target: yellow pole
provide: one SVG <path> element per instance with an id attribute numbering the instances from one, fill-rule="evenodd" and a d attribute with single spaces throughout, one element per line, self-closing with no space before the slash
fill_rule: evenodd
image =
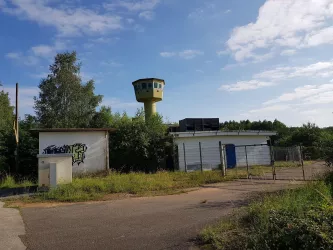
<path id="1" fill-rule="evenodd" d="M 144 102 L 145 116 L 145 120 L 147 120 L 153 115 L 156 113 L 156 102 L 155 102 L 151 100 L 152 101 L 148 101 Z"/>

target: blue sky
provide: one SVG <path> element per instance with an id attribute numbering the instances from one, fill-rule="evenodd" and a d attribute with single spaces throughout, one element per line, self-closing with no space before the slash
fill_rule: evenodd
<path id="1" fill-rule="evenodd" d="M 85 81 L 92 78 L 96 83 L 96 93 L 104 95 L 103 104 L 111 106 L 113 111 L 125 111 L 132 116 L 141 104 L 136 102 L 131 82 L 139 78 L 156 77 L 165 79 L 164 101 L 157 103 L 157 110 L 169 121 L 173 122 L 186 117 L 217 117 L 221 120 L 262 119 L 278 119 L 289 125 L 300 125 L 309 121 L 325 126 L 333 126 L 333 57 L 333 0 L 146 0 L 109 0 L 99 1 L 77 0 L 0 0 L 0 80 L 10 95 L 14 95 L 15 82 L 20 82 L 20 113 L 33 113 L 33 97 L 38 94 L 38 84 L 41 78 L 47 76 L 48 68 L 57 52 L 76 50 L 83 65 L 81 75 Z"/>

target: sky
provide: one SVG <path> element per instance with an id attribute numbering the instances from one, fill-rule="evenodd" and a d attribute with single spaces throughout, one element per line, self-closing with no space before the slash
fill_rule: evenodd
<path id="1" fill-rule="evenodd" d="M 333 58 L 333 22 L 333 0 L 110 0 L 0 0 L 0 81 L 14 103 L 15 83 L 19 82 L 20 114 L 33 114 L 34 97 L 39 93 L 38 84 L 48 73 L 48 67 L 53 61 L 56 53 L 75 50 L 82 64 L 81 75 L 83 81 L 95 80 L 95 92 L 104 96 L 102 105 L 111 106 L 113 112 L 126 112 L 131 115 L 144 104 L 136 102 L 132 82 L 138 79 L 155 77 L 165 79 L 164 100 L 157 104 L 157 111 L 170 123 L 186 118 L 220 118 L 221 122 L 227 120 L 279 120 L 290 126 L 298 126 L 308 122 L 313 122 L 322 127 L 333 126 Z"/>

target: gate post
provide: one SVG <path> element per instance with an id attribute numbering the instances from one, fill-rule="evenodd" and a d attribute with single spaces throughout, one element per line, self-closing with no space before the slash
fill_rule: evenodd
<path id="1" fill-rule="evenodd" d="M 201 173 L 202 171 L 203 173 L 203 166 L 202 157 L 202 153 L 201 142 L 199 142 L 200 157 Z"/>
<path id="2" fill-rule="evenodd" d="M 247 173 L 247 179 L 249 179 L 249 170 L 248 159 L 247 150 L 247 146 L 245 146 L 245 151 L 246 159 Z"/>
<path id="3" fill-rule="evenodd" d="M 184 159 L 185 168 L 185 172 L 187 172 L 187 167 L 186 158 L 186 154 L 185 143 L 183 143 L 183 147 Z"/>
<path id="4" fill-rule="evenodd" d="M 304 182 L 306 180 L 305 175 L 304 164 L 302 150 L 302 146 L 299 146 L 300 157 L 302 169 L 303 177 Z"/>
<path id="5" fill-rule="evenodd" d="M 274 153 L 273 149 L 274 150 L 270 139 L 270 144 L 269 148 L 270 146 L 270 150 L 271 162 L 272 170 L 273 180 L 276 180 L 276 176 L 275 163 L 274 157 Z"/>
<path id="6" fill-rule="evenodd" d="M 222 144 L 220 140 L 219 143 L 219 148 L 220 158 L 221 170 L 223 178 L 225 175 L 226 177 L 226 171 L 224 159 L 224 155 L 222 147 Z"/>

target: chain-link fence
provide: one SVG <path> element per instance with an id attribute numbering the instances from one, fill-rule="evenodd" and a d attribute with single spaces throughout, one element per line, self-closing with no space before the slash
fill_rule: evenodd
<path id="1" fill-rule="evenodd" d="M 202 142 L 198 142 L 197 145 L 192 143 L 188 144 L 183 143 L 178 145 L 178 161 L 179 170 L 188 172 L 193 171 L 204 171 L 220 169 L 224 175 L 239 170 L 245 172 L 248 178 L 282 179 L 295 180 L 301 180 L 310 179 L 313 173 L 313 168 L 304 165 L 302 150 L 301 146 L 285 147 L 278 147 L 265 144 L 251 145 L 242 145 L 224 144 L 221 142 L 216 143 Z"/>

